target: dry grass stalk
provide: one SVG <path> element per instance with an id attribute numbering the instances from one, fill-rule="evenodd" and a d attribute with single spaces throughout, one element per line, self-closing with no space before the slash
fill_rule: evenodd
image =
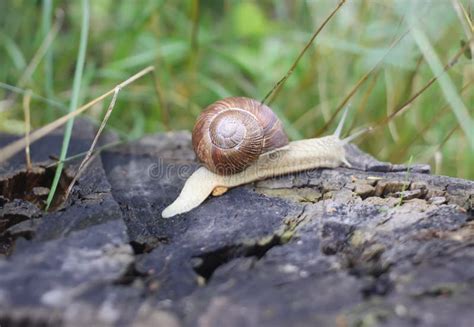
<path id="1" fill-rule="evenodd" d="M 445 104 L 438 110 L 436 110 L 431 119 L 422 129 L 418 129 L 418 131 L 414 137 L 403 146 L 399 147 L 398 151 L 391 154 L 392 157 L 401 158 L 405 157 L 410 148 L 413 146 L 418 139 L 424 137 L 427 132 L 432 129 L 439 120 L 444 117 L 446 113 L 450 112 L 449 104 Z M 464 92 L 474 83 L 471 81 L 464 85 L 460 91 L 461 95 L 467 92 Z"/>
<path id="2" fill-rule="evenodd" d="M 52 28 L 48 33 L 37 50 L 26 68 L 23 72 L 18 81 L 16 85 L 20 89 L 24 87 L 28 82 L 38 66 L 40 62 L 47 52 L 47 51 L 56 37 L 59 31 L 62 24 L 64 15 L 62 11 L 58 11 L 56 20 Z M 15 102 L 17 94 L 13 94 L 7 97 L 3 102 L 4 103 L 0 111 L 4 111 L 8 110 L 12 107 Z"/>
<path id="3" fill-rule="evenodd" d="M 161 117 L 164 126 L 166 130 L 170 131 L 170 121 L 168 109 L 168 105 L 160 86 L 158 82 L 158 77 L 154 69 L 152 72 L 151 70 L 151 77 L 156 95 L 158 100 L 160 109 Z"/>
<path id="4" fill-rule="evenodd" d="M 92 160 L 90 160 L 96 145 L 101 135 L 112 112 L 115 105 L 118 94 L 121 88 L 120 85 L 115 88 L 113 96 L 105 115 L 103 120 L 87 153 L 80 165 L 73 179 L 69 185 L 66 192 L 64 197 L 64 201 L 66 201 L 75 183 L 85 169 Z"/>
<path id="5" fill-rule="evenodd" d="M 64 13 L 60 9 L 57 13 L 57 17 L 53 26 L 44 39 L 25 70 L 18 81 L 16 85 L 20 88 L 24 87 L 29 80 L 49 48 L 56 37 L 59 31 L 63 21 Z"/>
<path id="6" fill-rule="evenodd" d="M 452 3 L 455 11 L 460 21 L 465 33 L 467 38 L 471 40 L 474 35 L 474 27 L 473 23 L 470 18 L 468 12 L 464 7 L 460 0 L 452 0 Z M 471 55 L 474 55 L 474 43 L 472 40 L 470 43 L 470 49 Z"/>
<path id="7" fill-rule="evenodd" d="M 355 84 L 348 94 L 337 108 L 331 117 L 317 134 L 317 136 L 321 135 L 326 132 L 333 122 L 338 114 L 346 105 L 352 97 L 361 86 L 372 74 L 378 70 L 383 62 L 387 56 L 396 45 L 408 34 L 409 30 L 401 35 L 392 43 L 387 51 L 373 67 Z"/>
<path id="8" fill-rule="evenodd" d="M 285 82 L 291 75 L 302 57 L 309 48 L 315 39 L 326 25 L 339 10 L 344 4 L 345 4 L 346 0 L 341 0 L 336 7 L 323 22 L 318 29 L 314 32 L 312 36 L 300 53 L 292 65 L 283 78 L 281 78 L 267 94 L 260 103 L 264 104 L 268 99 L 268 103 L 272 103 L 271 102 Z"/>
<path id="9" fill-rule="evenodd" d="M 128 79 L 107 92 L 86 104 L 50 123 L 38 129 L 30 134 L 30 144 L 47 135 L 57 128 L 65 124 L 70 118 L 75 117 L 109 96 L 114 93 L 117 88 L 122 88 L 126 86 L 154 70 L 154 66 L 148 66 Z M 11 143 L 0 150 L 0 163 L 4 162 L 23 149 L 27 145 L 25 137 Z"/>
<path id="10" fill-rule="evenodd" d="M 30 170 L 32 169 L 32 165 L 30 153 L 30 130 L 31 126 L 30 119 L 30 108 L 31 98 L 32 92 L 29 90 L 24 94 L 23 99 L 23 105 L 25 121 L 25 140 L 26 144 L 25 149 L 25 155 L 26 159 L 27 169 Z"/>
<path id="11" fill-rule="evenodd" d="M 435 82 L 436 82 L 439 76 L 435 76 L 430 79 L 427 83 L 408 100 L 398 108 L 389 115 L 383 119 L 379 121 L 375 127 L 376 128 L 383 126 L 389 122 L 396 117 L 402 114 L 410 108 L 413 102 L 431 86 Z M 447 71 L 457 63 L 460 57 L 468 47 L 470 42 L 469 42 L 463 47 L 462 47 L 444 67 L 443 72 L 444 73 Z"/>

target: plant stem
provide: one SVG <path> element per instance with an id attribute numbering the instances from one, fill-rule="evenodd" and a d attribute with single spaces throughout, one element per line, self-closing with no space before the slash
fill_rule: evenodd
<path id="1" fill-rule="evenodd" d="M 89 0 L 82 0 L 82 22 L 79 48 L 73 83 L 73 91 L 71 101 L 69 107 L 69 112 L 73 112 L 78 105 L 79 96 L 82 77 L 85 60 L 85 56 L 87 47 L 87 43 L 89 26 Z M 70 118 L 66 126 L 60 156 L 60 162 L 57 167 L 51 189 L 47 199 L 46 210 L 48 210 L 53 200 L 60 178 L 64 165 L 63 161 L 65 160 L 71 137 L 72 129 L 74 121 L 74 117 Z"/>

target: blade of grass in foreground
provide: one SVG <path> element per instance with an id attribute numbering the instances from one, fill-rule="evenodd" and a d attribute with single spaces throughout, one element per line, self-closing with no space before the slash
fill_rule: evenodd
<path id="1" fill-rule="evenodd" d="M 69 112 L 73 112 L 78 105 L 79 94 L 82 76 L 84 66 L 88 35 L 89 25 L 89 0 L 82 0 L 82 18 L 79 49 L 76 65 L 73 83 L 73 91 L 69 108 Z M 55 194 L 63 168 L 64 164 L 62 163 L 66 157 L 71 135 L 74 120 L 73 116 L 68 122 L 66 126 L 60 156 L 60 162 L 56 169 L 55 175 L 48 196 L 46 206 L 46 210 L 48 210 L 51 204 Z"/>
<path id="2" fill-rule="evenodd" d="M 50 46 L 46 51 L 44 61 L 44 68 L 43 66 L 45 77 L 44 86 L 45 94 L 48 99 L 53 99 L 54 94 L 53 89 L 53 63 L 52 50 Z M 52 0 L 44 0 L 42 6 L 42 23 L 41 27 L 43 36 L 46 37 L 51 29 L 53 17 L 53 7 Z M 53 113 L 50 107 L 48 105 L 48 109 L 46 112 L 46 118 L 48 121 L 52 119 Z"/>

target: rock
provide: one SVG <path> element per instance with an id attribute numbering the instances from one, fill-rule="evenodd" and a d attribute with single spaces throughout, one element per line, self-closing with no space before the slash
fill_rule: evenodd
<path id="1" fill-rule="evenodd" d="M 314 203 L 321 199 L 322 195 L 319 191 L 312 188 L 305 187 L 297 188 L 270 188 L 258 187 L 254 190 L 258 193 L 273 197 L 277 197 L 291 200 L 297 202 L 307 202 Z"/>
<path id="2" fill-rule="evenodd" d="M 399 198 L 403 201 L 411 200 L 417 198 L 422 198 L 425 194 L 425 192 L 421 189 L 416 189 L 414 190 L 410 190 L 397 192 L 389 194 L 389 196 Z"/>
<path id="3" fill-rule="evenodd" d="M 378 181 L 375 188 L 375 195 L 379 197 L 383 197 L 395 193 L 403 192 L 409 188 L 410 184 L 408 181 L 387 181 L 381 180 L 383 181 Z"/>
<path id="4" fill-rule="evenodd" d="M 347 149 L 352 168 L 320 169 L 266 180 L 233 189 L 218 197 L 211 197 L 195 210 L 171 219 L 161 219 L 161 212 L 178 194 L 187 177 L 197 168 L 191 148 L 189 132 L 152 135 L 132 143 L 104 151 L 94 160 L 75 186 L 68 202 L 49 213 L 42 212 L 41 201 L 50 185 L 51 150 L 60 148 L 60 134 L 53 134 L 32 145 L 37 182 L 13 187 L 13 182 L 32 175 L 25 175 L 23 157 L 19 155 L 0 167 L 0 242 L 5 258 L 0 259 L 0 325 L 125 326 L 279 326 L 302 325 L 470 326 L 474 318 L 472 303 L 474 296 L 474 226 L 473 214 L 474 182 L 429 174 L 426 165 L 405 166 L 379 162 L 351 145 Z M 72 142 L 71 155 L 86 150 L 93 138 L 93 127 L 79 120 Z M 65 182 L 74 174 L 78 162 L 67 163 Z M 2 136 L 0 146 L 12 140 L 11 136 Z"/>
<path id="5" fill-rule="evenodd" d="M 441 196 L 442 197 L 432 197 L 429 199 L 429 203 L 431 203 L 437 205 L 445 204 L 447 201 L 447 199 L 446 198 Z"/>
<path id="6" fill-rule="evenodd" d="M 363 183 L 358 183 L 355 185 L 354 192 L 362 198 L 364 199 L 375 194 L 375 189 L 372 185 Z"/>

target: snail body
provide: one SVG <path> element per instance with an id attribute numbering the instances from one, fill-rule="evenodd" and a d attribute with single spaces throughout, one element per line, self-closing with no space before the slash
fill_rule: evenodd
<path id="1" fill-rule="evenodd" d="M 175 215 L 189 211 L 198 206 L 217 188 L 230 188 L 267 178 L 321 167 L 332 168 L 338 167 L 344 163 L 349 165 L 345 158 L 345 153 L 344 146 L 346 142 L 335 135 L 331 135 L 325 137 L 302 140 L 290 142 L 287 146 L 279 151 L 261 155 L 256 162 L 240 173 L 224 176 L 212 172 L 205 167 L 201 167 L 197 170 L 189 177 L 177 199 L 162 212 L 162 218 L 169 218 Z"/>
<path id="2" fill-rule="evenodd" d="M 301 140 L 287 143 L 283 141 L 281 147 L 271 148 L 260 153 L 255 160 L 247 164 L 244 169 L 232 174 L 220 174 L 219 170 L 211 171 L 207 165 L 196 170 L 187 180 L 177 199 L 162 211 L 162 217 L 167 218 L 190 211 L 198 206 L 212 193 L 216 195 L 224 193 L 229 188 L 263 179 L 322 167 L 329 168 L 334 168 L 345 164 L 350 167 L 347 161 L 344 146 L 367 130 L 361 131 L 341 140 L 340 135 L 347 113 L 346 109 L 334 134 L 324 137 Z M 196 145 L 195 132 L 193 132 L 193 145 L 200 151 L 200 145 Z M 195 129 L 202 127 L 198 120 Z M 282 130 L 273 133 L 280 136 Z M 209 150 L 202 153 L 210 154 Z M 203 161 L 196 150 L 198 157 Z M 205 110 L 203 114 L 207 114 Z M 282 128 L 278 120 L 278 124 Z"/>

